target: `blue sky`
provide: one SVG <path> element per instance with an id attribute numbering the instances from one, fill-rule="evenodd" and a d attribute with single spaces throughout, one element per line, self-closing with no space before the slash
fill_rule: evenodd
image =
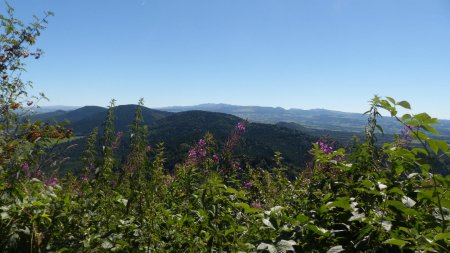
<path id="1" fill-rule="evenodd" d="M 34 81 L 34 92 L 43 91 L 50 99 L 47 105 L 97 105 L 106 106 L 111 98 L 117 99 L 119 104 L 135 103 L 143 96 L 147 106 L 191 105 L 203 103 L 226 103 L 242 105 L 280 106 L 287 108 L 321 108 L 362 113 L 368 108 L 368 101 L 376 94 L 410 101 L 416 113 L 425 111 L 436 117 L 450 119 L 450 0 L 210 0 L 8 0 L 15 7 L 17 16 L 28 20 L 32 14 L 40 15 L 45 10 L 56 12 L 37 43 L 46 53 L 40 60 L 29 62 L 25 78 Z M 5 8 L 1 2 L 2 13 Z"/>

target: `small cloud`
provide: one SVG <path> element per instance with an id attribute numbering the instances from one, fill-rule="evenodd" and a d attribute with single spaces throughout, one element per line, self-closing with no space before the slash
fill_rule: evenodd
<path id="1" fill-rule="evenodd" d="M 147 1 L 146 0 L 142 0 L 140 4 L 141 6 L 145 6 L 147 3 Z"/>

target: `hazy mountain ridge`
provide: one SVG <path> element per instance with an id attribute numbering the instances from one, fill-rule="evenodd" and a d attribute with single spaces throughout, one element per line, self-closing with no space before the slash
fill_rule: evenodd
<path id="1" fill-rule="evenodd" d="M 310 129 L 347 132 L 362 133 L 367 122 L 367 115 L 356 113 L 343 112 L 324 109 L 313 109 L 309 110 L 297 109 L 286 109 L 279 107 L 247 106 L 242 106 L 223 104 L 201 104 L 192 106 L 177 106 L 158 108 L 159 110 L 163 110 L 171 112 L 176 112 L 194 110 L 200 110 L 227 113 L 256 122 L 275 124 L 282 122 L 290 122 L 298 124 Z M 394 119 L 389 117 L 382 117 L 378 119 L 379 123 L 383 128 L 386 134 L 393 134 L 398 133 L 402 130 L 402 125 Z M 450 140 L 450 120 L 439 120 L 441 124 L 435 126 L 442 136 Z"/>

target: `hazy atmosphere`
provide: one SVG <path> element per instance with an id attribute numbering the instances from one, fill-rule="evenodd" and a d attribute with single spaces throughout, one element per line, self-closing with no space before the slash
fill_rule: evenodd
<path id="1" fill-rule="evenodd" d="M 376 94 L 411 101 L 415 112 L 425 111 L 436 117 L 450 119 L 450 73 L 450 2 L 446 0 L 423 1 L 415 0 L 390 0 L 368 1 L 336 0 L 305 1 L 291 0 L 229 0 L 115 0 L 101 1 L 9 0 L 17 15 L 27 21 L 34 14 L 40 16 L 45 10 L 56 13 L 49 20 L 49 25 L 40 38 L 37 46 L 46 52 L 39 61 L 29 61 L 25 78 L 34 82 L 34 92 L 43 91 L 51 100 L 41 105 L 106 105 L 113 97 L 121 104 L 136 103 L 143 96 L 147 107 L 158 107 L 174 105 L 192 105 L 211 102 L 247 105 L 280 106 L 286 108 L 321 108 L 362 113 L 368 106 L 367 102 Z"/>

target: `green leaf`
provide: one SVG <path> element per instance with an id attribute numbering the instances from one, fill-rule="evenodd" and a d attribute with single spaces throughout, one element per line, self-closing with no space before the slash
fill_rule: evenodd
<path id="1" fill-rule="evenodd" d="M 441 199 L 441 205 L 446 208 L 450 210 L 450 200 L 448 199 Z"/>
<path id="2" fill-rule="evenodd" d="M 403 196 L 401 200 L 404 205 L 410 208 L 412 208 L 416 203 L 417 202 L 412 199 L 406 196 Z"/>
<path id="3" fill-rule="evenodd" d="M 393 200 L 387 200 L 386 202 L 386 206 L 387 205 L 394 208 L 399 211 L 407 215 L 414 215 L 418 213 L 413 209 L 406 207 L 402 202 Z"/>
<path id="4" fill-rule="evenodd" d="M 276 246 L 278 252 L 280 253 L 291 252 L 295 252 L 295 250 L 293 246 L 296 245 L 296 242 L 292 240 L 282 240 L 278 242 Z"/>
<path id="5" fill-rule="evenodd" d="M 396 101 L 391 97 L 386 97 L 386 98 L 390 103 L 395 104 L 396 104 Z"/>
<path id="6" fill-rule="evenodd" d="M 426 113 L 419 113 L 421 114 L 414 115 L 415 120 L 416 119 L 420 122 L 424 122 L 431 119 L 431 117 Z"/>
<path id="7" fill-rule="evenodd" d="M 428 156 L 429 155 L 427 151 L 423 148 L 413 148 L 412 151 L 416 156 L 417 154 L 421 153 Z"/>
<path id="8" fill-rule="evenodd" d="M 383 128 L 379 125 L 377 123 L 376 127 L 380 132 L 381 133 L 383 134 L 384 132 Z"/>
<path id="9" fill-rule="evenodd" d="M 386 231 L 390 231 L 392 227 L 392 223 L 390 221 L 384 220 L 380 222 L 381 225 Z"/>
<path id="10" fill-rule="evenodd" d="M 248 204 L 244 203 L 233 203 L 232 205 L 236 208 L 240 208 L 244 210 L 244 212 L 248 214 L 251 213 L 257 213 L 261 211 L 260 209 L 250 207 Z"/>
<path id="11" fill-rule="evenodd" d="M 427 131 L 435 135 L 440 135 L 440 134 L 436 129 L 429 125 L 424 125 L 421 127 Z"/>
<path id="12" fill-rule="evenodd" d="M 332 207 L 337 207 L 341 208 L 345 210 L 349 210 L 351 209 L 349 197 L 338 197 L 336 201 L 327 204 L 325 205 L 329 208 L 328 209 Z"/>
<path id="13" fill-rule="evenodd" d="M 433 201 L 434 190 L 430 189 L 422 189 L 424 190 L 420 190 L 417 196 L 417 199 L 420 201 L 424 199 Z"/>
<path id="14" fill-rule="evenodd" d="M 411 118 L 411 115 L 409 114 L 404 114 L 401 118 L 402 121 L 405 121 Z"/>
<path id="15" fill-rule="evenodd" d="M 401 101 L 396 104 L 406 109 L 411 109 L 410 103 L 406 101 Z"/>
<path id="16" fill-rule="evenodd" d="M 408 242 L 403 240 L 397 239 L 389 239 L 385 241 L 384 244 L 387 244 L 399 246 L 401 248 L 403 248 L 407 243 L 408 245 Z"/>
<path id="17" fill-rule="evenodd" d="M 112 243 L 106 240 L 101 244 L 101 247 L 104 249 L 111 249 L 113 247 Z"/>
<path id="18" fill-rule="evenodd" d="M 0 215 L 1 220 L 5 220 L 10 218 L 9 214 L 5 212 L 2 212 Z"/>
<path id="19" fill-rule="evenodd" d="M 418 139 L 425 140 L 429 139 L 428 135 L 420 131 L 414 131 L 414 136 L 413 134 L 414 139 Z"/>
<path id="20" fill-rule="evenodd" d="M 262 219 L 262 221 L 264 225 L 273 229 L 275 229 L 275 228 L 272 224 L 269 219 Z"/>
<path id="21" fill-rule="evenodd" d="M 305 226 L 307 229 L 319 235 L 325 235 L 329 233 L 329 231 L 323 228 L 321 228 L 315 225 L 309 224 Z"/>
<path id="22" fill-rule="evenodd" d="M 446 152 L 448 149 L 448 144 L 443 140 L 439 140 L 430 139 L 426 140 L 426 141 L 428 145 L 429 145 L 433 152 L 437 154 L 439 151 Z"/>
<path id="23" fill-rule="evenodd" d="M 435 241 L 443 240 L 447 240 L 445 239 L 449 240 L 450 238 L 450 233 L 439 233 L 441 234 L 437 234 L 434 238 Z"/>
<path id="24" fill-rule="evenodd" d="M 392 193 L 396 193 L 400 195 L 405 195 L 403 191 L 397 187 L 394 187 L 390 189 L 389 192 Z"/>
<path id="25" fill-rule="evenodd" d="M 326 252 L 328 253 L 338 253 L 344 251 L 344 248 L 340 245 L 336 246 L 335 246 L 331 248 Z"/>
<path id="26" fill-rule="evenodd" d="M 299 213 L 296 217 L 296 220 L 303 223 L 308 221 L 309 219 L 309 217 L 304 215 L 300 213 L 300 215 Z"/>
<path id="27" fill-rule="evenodd" d="M 273 245 L 265 243 L 262 243 L 258 245 L 257 250 L 258 251 L 267 251 L 271 253 L 277 253 L 277 248 Z"/>

